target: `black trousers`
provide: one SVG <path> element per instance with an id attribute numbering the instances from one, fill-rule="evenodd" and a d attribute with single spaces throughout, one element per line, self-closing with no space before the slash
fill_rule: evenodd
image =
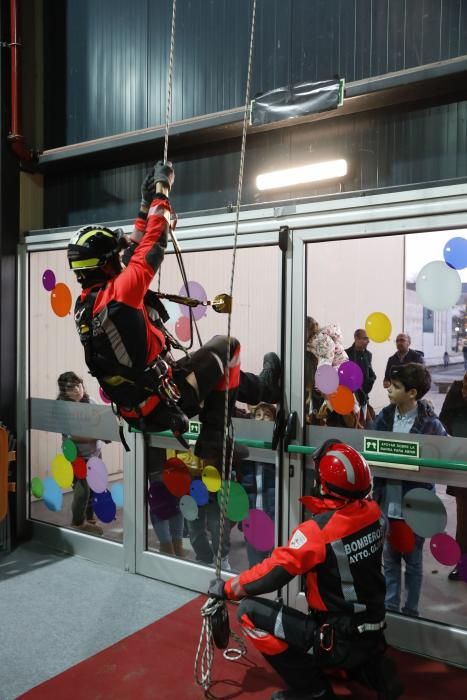
<path id="1" fill-rule="evenodd" d="M 244 599 L 240 604 L 237 615 L 244 632 L 291 689 L 318 693 L 329 689 L 330 683 L 322 670 L 329 668 L 353 669 L 367 664 L 373 657 L 382 655 L 386 647 L 383 632 L 359 633 L 353 631 L 352 621 L 348 619 L 338 622 L 330 628 L 323 628 L 312 614 L 308 615 L 277 602 L 255 597 Z"/>
<path id="2" fill-rule="evenodd" d="M 178 361 L 173 368 L 173 378 L 179 389 L 181 396 L 178 406 L 187 417 L 198 415 L 203 423 L 223 430 L 224 420 L 225 388 L 221 383 L 226 370 L 227 358 L 227 345 L 225 336 L 215 336 L 196 351 Z M 255 405 L 262 400 L 262 386 L 259 377 L 251 373 L 237 372 L 234 365 L 230 370 L 229 403 L 229 415 L 232 415 L 236 400 Z M 170 427 L 170 410 L 162 401 L 150 414 L 144 417 L 144 431 L 151 432 L 161 431 Z M 231 338 L 230 357 L 231 364 L 235 365 L 236 354 L 239 350 L 239 343 L 235 338 Z M 198 386 L 198 392 L 185 380 L 190 373 L 195 375 Z M 140 427 L 140 419 L 127 419 L 127 422 L 135 427 Z"/>

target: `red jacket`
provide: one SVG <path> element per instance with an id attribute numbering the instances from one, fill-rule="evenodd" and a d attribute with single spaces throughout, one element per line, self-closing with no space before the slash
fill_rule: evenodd
<path id="1" fill-rule="evenodd" d="M 75 319 L 79 328 L 80 314 L 87 314 L 87 301 L 89 295 L 95 296 L 92 308 L 92 335 L 86 358 L 88 365 L 98 378 L 105 391 L 117 405 L 129 408 L 139 404 L 142 415 L 147 415 L 159 402 L 159 397 L 153 394 L 148 400 L 147 395 L 129 387 L 128 383 L 114 384 L 104 381 L 119 373 L 112 369 L 112 363 L 117 363 L 135 373 L 142 372 L 153 363 L 165 347 L 165 339 L 161 330 L 152 323 L 145 305 L 145 295 L 163 259 L 167 241 L 171 208 L 168 200 L 154 199 L 149 210 L 144 234 L 141 241 L 136 247 L 126 269 L 101 285 L 84 289 L 75 306 Z M 95 372 L 96 360 L 102 366 L 108 363 L 108 371 Z M 142 219 L 135 224 L 138 228 L 145 227 Z M 135 412 L 122 410 L 122 416 L 131 415 Z"/>
<path id="2" fill-rule="evenodd" d="M 305 497 L 300 500 L 313 513 L 312 517 L 299 525 L 293 532 L 287 546 L 275 548 L 270 557 L 259 564 L 231 579 L 225 585 L 225 594 L 227 598 L 234 600 L 271 592 L 285 586 L 296 576 L 305 576 L 306 595 L 309 608 L 323 613 L 356 614 L 362 622 L 379 622 L 385 618 L 385 583 L 382 571 L 382 551 L 384 539 L 384 522 L 379 506 L 372 500 L 351 501 L 340 505 L 334 500 Z"/>

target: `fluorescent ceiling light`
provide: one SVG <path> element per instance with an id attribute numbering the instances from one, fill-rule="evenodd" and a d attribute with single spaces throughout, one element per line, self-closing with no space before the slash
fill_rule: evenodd
<path id="1" fill-rule="evenodd" d="M 256 185 L 259 190 L 275 189 L 288 187 L 306 183 L 337 178 L 347 175 L 347 161 L 343 159 L 316 163 L 289 169 L 262 174 L 257 176 L 256 181 Z"/>

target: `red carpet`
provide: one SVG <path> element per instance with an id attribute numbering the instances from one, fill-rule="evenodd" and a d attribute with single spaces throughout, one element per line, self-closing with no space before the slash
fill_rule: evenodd
<path id="1" fill-rule="evenodd" d="M 203 698 L 203 689 L 194 683 L 193 666 L 201 628 L 200 608 L 206 597 L 199 597 L 167 616 L 27 692 L 19 697 L 28 700 L 65 699 L 70 700 L 199 700 Z M 235 662 L 225 661 L 220 651 L 216 651 L 212 673 L 211 697 L 223 700 L 238 698 L 242 700 L 268 700 L 275 689 L 283 687 L 280 679 L 249 644 L 247 657 Z M 390 653 L 396 659 L 406 687 L 404 697 L 419 700 L 444 697 L 450 700 L 463 700 L 466 694 L 467 672 L 419 657 L 394 651 Z M 337 681 L 334 688 L 339 697 L 360 700 L 374 700 L 375 694 L 355 684 L 344 685 Z M 235 608 L 229 608 L 234 629 L 239 631 L 234 619 Z"/>

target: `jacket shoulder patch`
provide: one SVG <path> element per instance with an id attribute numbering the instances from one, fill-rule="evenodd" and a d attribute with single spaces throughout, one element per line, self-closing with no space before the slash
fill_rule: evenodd
<path id="1" fill-rule="evenodd" d="M 300 549 L 307 541 L 307 539 L 305 535 L 298 529 L 297 529 L 294 534 L 289 544 L 289 547 L 293 549 Z"/>

